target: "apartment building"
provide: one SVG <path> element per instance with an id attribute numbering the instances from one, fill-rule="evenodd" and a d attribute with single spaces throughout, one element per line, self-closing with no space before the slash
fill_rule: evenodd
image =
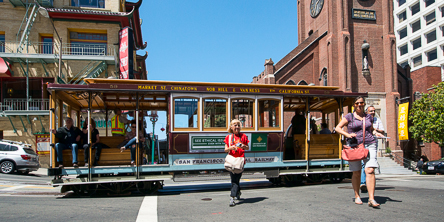
<path id="1" fill-rule="evenodd" d="M 411 72 L 428 66 L 441 67 L 441 81 L 444 81 L 444 1 L 434 0 L 394 0 L 394 25 L 396 38 L 397 52 L 397 62 L 403 67 L 408 64 L 411 68 Z"/>
<path id="2" fill-rule="evenodd" d="M 126 78 L 133 79 L 147 79 L 145 65 L 146 56 L 136 55 L 136 51 L 144 49 L 147 45 L 143 41 L 141 31 L 141 21 L 139 15 L 139 8 L 142 4 L 142 0 L 131 2 L 122 0 L 0 0 L 0 138 L 26 142 L 35 145 L 38 138 L 49 134 L 49 96 L 46 90 L 46 83 L 74 84 L 84 84 L 83 78 L 121 78 L 119 50 L 119 31 L 129 27 L 130 51 L 132 68 Z M 97 124 L 101 126 L 106 124 Z"/>

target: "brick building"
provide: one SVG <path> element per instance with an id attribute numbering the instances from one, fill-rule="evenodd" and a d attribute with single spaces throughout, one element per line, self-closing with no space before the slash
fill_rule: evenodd
<path id="1" fill-rule="evenodd" d="M 395 153 L 405 156 L 397 139 L 397 116 L 398 106 L 395 100 L 401 98 L 399 91 L 399 82 L 404 83 L 409 81 L 399 76 L 398 67 L 396 59 L 396 39 L 393 27 L 393 1 L 385 0 L 366 1 L 358 0 L 336 1 L 320 1 L 300 0 L 297 7 L 298 17 L 298 39 L 299 45 L 288 53 L 285 57 L 275 63 L 270 58 L 265 61 L 265 69 L 260 75 L 253 77 L 253 83 L 276 84 L 309 84 L 331 86 L 339 86 L 341 90 L 349 92 L 368 92 L 367 104 L 375 106 L 377 115 L 381 118 L 389 138 L 386 145 Z M 290 124 L 289 120 L 294 113 L 287 113 L 285 117 L 285 128 Z M 334 127 L 330 124 L 330 130 Z"/>
<path id="2" fill-rule="evenodd" d="M 139 11 L 142 0 L 135 2 L 130 2 L 123 0 L 95 0 L 91 1 L 75 0 L 2 0 L 0 4 L 0 56 L 0 130 L 3 134 L 4 139 L 20 141 L 35 145 L 37 136 L 47 134 L 49 130 L 49 96 L 46 90 L 46 82 L 56 82 L 62 84 L 84 84 L 83 78 L 119 78 L 121 74 L 119 67 L 119 31 L 127 27 L 131 29 L 130 38 L 134 44 L 129 45 L 130 53 L 133 57 L 132 64 L 133 69 L 129 71 L 129 78 L 147 79 L 145 65 L 146 56 L 136 56 L 136 51 L 147 47 L 142 38 Z M 100 113 L 95 113 L 99 122 L 98 126 L 103 126 L 104 119 Z M 41 163 L 44 167 L 48 163 L 46 156 L 40 156 Z M 76 118 L 80 119 L 80 115 L 73 115 Z"/>

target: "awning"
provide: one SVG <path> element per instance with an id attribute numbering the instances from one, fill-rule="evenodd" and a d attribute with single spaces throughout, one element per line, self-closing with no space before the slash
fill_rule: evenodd
<path id="1" fill-rule="evenodd" d="M 0 77 L 11 77 L 11 74 L 7 64 L 6 63 L 1 57 L 0 60 Z"/>

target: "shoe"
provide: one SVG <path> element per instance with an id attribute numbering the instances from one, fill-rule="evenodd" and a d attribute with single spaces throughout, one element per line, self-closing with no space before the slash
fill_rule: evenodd
<path id="1" fill-rule="evenodd" d="M 121 153 L 122 151 L 123 153 L 126 148 L 125 147 L 121 147 L 120 149 Z"/>
<path id="2" fill-rule="evenodd" d="M 135 162 L 133 160 L 131 163 L 131 166 L 134 166 L 135 164 Z"/>
<path id="3" fill-rule="evenodd" d="M 236 204 L 233 197 L 230 198 L 230 202 L 229 206 L 232 207 L 236 205 Z"/>
<path id="4" fill-rule="evenodd" d="M 60 169 L 63 168 L 65 167 L 61 164 L 59 164 L 59 166 Z"/>
<path id="5" fill-rule="evenodd" d="M 368 205 L 370 206 L 368 207 L 379 208 L 380 206 L 381 205 L 374 200 L 369 200 Z"/>
<path id="6" fill-rule="evenodd" d="M 361 184 L 360 186 L 361 192 L 367 192 L 367 189 L 366 184 Z"/>
<path id="7" fill-rule="evenodd" d="M 88 167 L 88 163 L 84 163 L 86 164 L 83 166 Z"/>
<path id="8" fill-rule="evenodd" d="M 236 200 L 240 200 L 241 192 L 239 192 L 237 196 L 235 198 Z"/>
<path id="9" fill-rule="evenodd" d="M 359 198 L 361 197 L 357 197 L 356 199 L 355 197 L 355 204 L 362 205 L 363 203 L 361 199 Z"/>
<path id="10" fill-rule="evenodd" d="M 72 167 L 73 166 L 74 167 L 78 167 L 78 164 L 77 163 L 73 163 Z"/>

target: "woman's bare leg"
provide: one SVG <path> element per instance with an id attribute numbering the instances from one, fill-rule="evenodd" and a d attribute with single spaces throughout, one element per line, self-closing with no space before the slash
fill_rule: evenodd
<path id="1" fill-rule="evenodd" d="M 375 188 L 376 182 L 375 177 L 374 168 L 365 168 L 366 176 L 366 183 L 369 196 L 369 201 L 372 200 L 374 200 Z"/>
<path id="2" fill-rule="evenodd" d="M 359 171 L 353 171 L 352 180 L 352 186 L 354 191 L 355 197 L 356 198 L 360 198 L 359 190 L 360 190 L 361 171 L 362 170 L 357 170 Z"/>

